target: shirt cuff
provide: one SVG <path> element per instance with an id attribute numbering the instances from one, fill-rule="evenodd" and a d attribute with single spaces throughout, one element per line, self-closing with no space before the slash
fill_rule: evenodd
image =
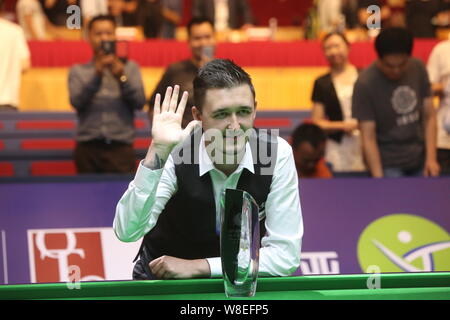
<path id="1" fill-rule="evenodd" d="M 159 181 L 160 176 L 162 175 L 163 169 L 163 168 L 155 170 L 150 169 L 144 166 L 143 163 L 144 160 L 142 160 L 139 165 L 134 179 L 134 184 L 138 189 L 151 190 L 154 185 L 154 181 Z"/>
<path id="2" fill-rule="evenodd" d="M 211 272 L 211 278 L 222 277 L 222 269 L 221 258 L 219 257 L 215 257 L 217 258 L 208 258 L 206 259 L 209 264 Z"/>

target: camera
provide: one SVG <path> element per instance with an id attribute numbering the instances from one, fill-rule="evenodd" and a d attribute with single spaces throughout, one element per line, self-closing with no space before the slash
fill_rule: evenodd
<path id="1" fill-rule="evenodd" d="M 111 54 L 115 55 L 116 53 L 116 42 L 114 41 L 101 41 L 101 49 L 105 55 L 109 55 Z"/>

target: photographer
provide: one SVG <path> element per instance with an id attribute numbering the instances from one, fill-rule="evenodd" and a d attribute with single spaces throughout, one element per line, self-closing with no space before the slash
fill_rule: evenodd
<path id="1" fill-rule="evenodd" d="M 120 58 L 116 55 L 115 22 L 113 18 L 108 16 L 97 16 L 90 21 L 88 28 L 89 40 L 94 52 L 94 57 L 92 61 L 83 65 L 76 65 L 71 68 L 69 75 L 69 90 L 71 103 L 76 110 L 78 116 L 77 143 L 74 155 L 76 166 L 79 173 L 133 173 L 135 168 L 135 156 L 133 148 L 133 142 L 135 133 L 134 122 L 134 111 L 142 109 L 145 103 L 145 95 L 140 71 L 137 64 L 124 58 Z"/>

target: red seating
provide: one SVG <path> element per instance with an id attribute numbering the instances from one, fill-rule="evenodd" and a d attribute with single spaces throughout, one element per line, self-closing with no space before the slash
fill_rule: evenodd
<path id="1" fill-rule="evenodd" d="M 36 161 L 31 164 L 30 172 L 32 176 L 75 176 L 77 173 L 74 161 Z"/>
<path id="2" fill-rule="evenodd" d="M 16 129 L 21 130 L 59 130 L 75 129 L 76 125 L 74 121 L 67 121 L 63 120 L 51 121 L 25 120 L 21 120 L 23 121 L 18 121 L 16 124 Z"/>
<path id="3" fill-rule="evenodd" d="M 12 164 L 8 162 L 0 162 L 0 176 L 3 177 L 10 177 L 14 176 L 14 168 Z"/>
<path id="4" fill-rule="evenodd" d="M 26 139 L 21 142 L 21 149 L 26 150 L 70 150 L 75 148 L 75 140 L 71 139 Z"/>
<path id="5" fill-rule="evenodd" d="M 5 147 L 4 142 L 0 140 L 0 150 L 3 150 Z"/>
<path id="6" fill-rule="evenodd" d="M 148 149 L 151 143 L 151 139 L 149 138 L 136 138 L 133 143 L 134 149 Z"/>
<path id="7" fill-rule="evenodd" d="M 285 118 L 257 118 L 254 123 L 255 127 L 260 128 L 276 128 L 291 127 L 292 123 L 291 119 Z"/>
<path id="8" fill-rule="evenodd" d="M 146 122 L 144 120 L 140 119 L 136 119 L 134 122 L 135 126 L 137 129 L 141 129 L 146 127 Z"/>

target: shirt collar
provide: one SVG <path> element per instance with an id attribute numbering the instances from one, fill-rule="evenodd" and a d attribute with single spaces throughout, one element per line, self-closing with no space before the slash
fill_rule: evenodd
<path id="1" fill-rule="evenodd" d="M 208 172 L 212 170 L 217 170 L 214 165 L 212 161 L 207 153 L 204 141 L 204 136 L 203 134 L 200 141 L 199 152 L 199 176 L 202 176 Z M 238 167 L 235 172 L 239 172 L 245 168 L 254 174 L 255 173 L 252 154 L 249 142 L 247 142 L 246 145 L 245 153 Z"/>

